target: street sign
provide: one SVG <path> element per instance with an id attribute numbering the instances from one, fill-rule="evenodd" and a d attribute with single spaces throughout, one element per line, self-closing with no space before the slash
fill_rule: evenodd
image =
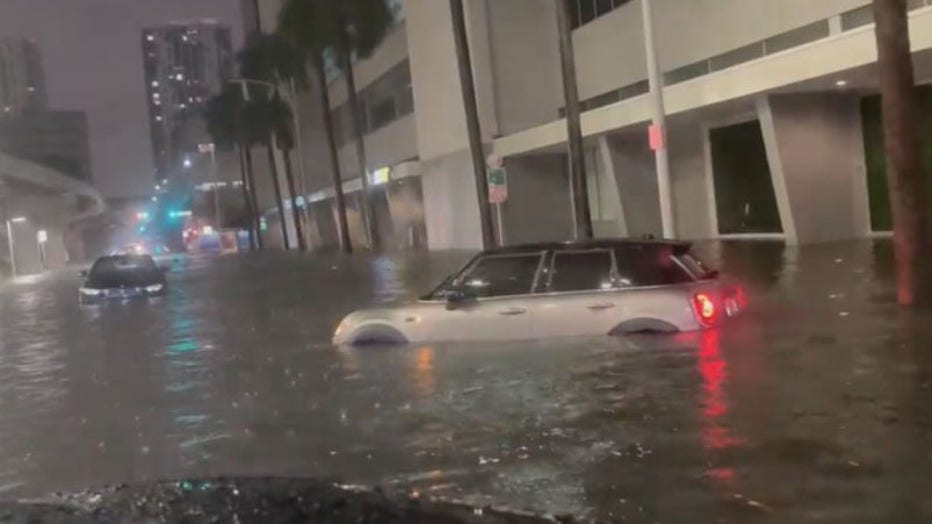
<path id="1" fill-rule="evenodd" d="M 215 145 L 212 143 L 207 143 L 203 144 L 198 144 L 198 149 L 201 154 L 212 153 L 215 149 Z"/>
<path id="2" fill-rule="evenodd" d="M 490 168 L 488 175 L 489 197 L 489 202 L 493 204 L 502 204 L 507 200 L 508 196 L 507 175 L 506 170 L 502 167 Z"/>
<path id="3" fill-rule="evenodd" d="M 648 133 L 650 148 L 653 151 L 657 151 L 663 149 L 665 146 L 665 135 L 663 127 L 659 125 L 653 124 L 648 127 Z"/>

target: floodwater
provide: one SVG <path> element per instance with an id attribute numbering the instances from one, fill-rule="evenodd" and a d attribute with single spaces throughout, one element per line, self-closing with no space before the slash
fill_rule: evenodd
<path id="1" fill-rule="evenodd" d="M 327 341 L 343 314 L 359 307 L 418 295 L 465 260 L 468 253 L 345 258 L 277 253 L 180 259 L 169 275 L 170 293 L 158 301 L 79 307 L 76 270 L 25 280 L 0 290 L 0 498 L 33 497 L 56 491 L 157 479 L 227 475 L 264 475 L 323 478 L 384 487 L 388 491 L 610 520 L 647 523 L 754 522 L 932 522 L 932 313 L 903 312 L 894 305 L 890 244 L 864 242 L 796 249 L 773 243 L 707 244 L 697 248 L 711 263 L 745 282 L 752 305 L 747 315 L 723 329 L 706 333 L 483 344 L 436 344 L 398 347 L 334 348 Z"/>

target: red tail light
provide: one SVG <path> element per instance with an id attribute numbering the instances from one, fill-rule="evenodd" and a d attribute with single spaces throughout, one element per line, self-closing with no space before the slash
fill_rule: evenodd
<path id="1" fill-rule="evenodd" d="M 693 305 L 696 316 L 699 321 L 703 326 L 708 327 L 715 324 L 718 316 L 718 313 L 716 305 L 712 297 L 704 293 L 698 293 L 693 296 Z"/>

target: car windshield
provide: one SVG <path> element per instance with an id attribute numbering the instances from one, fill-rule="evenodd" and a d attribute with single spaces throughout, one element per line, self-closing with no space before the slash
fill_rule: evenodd
<path id="1" fill-rule="evenodd" d="M 132 255 L 124 256 L 111 256 L 98 259 L 93 266 L 89 276 L 92 278 L 112 278 L 131 274 L 150 273 L 158 271 L 158 267 L 154 261 L 150 256 Z"/>
<path id="2" fill-rule="evenodd" d="M 7 501 L 61 505 L 61 513 L 87 522 L 417 522 L 441 500 L 470 505 L 443 521 L 531 523 L 537 513 L 565 522 L 932 524 L 932 149 L 932 0 L 0 0 L 0 523 L 33 521 L 7 512 Z"/>

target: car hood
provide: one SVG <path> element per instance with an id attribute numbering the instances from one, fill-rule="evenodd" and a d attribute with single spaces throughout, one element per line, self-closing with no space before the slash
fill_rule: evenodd
<path id="1" fill-rule="evenodd" d="M 232 478 L 190 479 L 117 486 L 26 501 L 0 502 L 0 513 L 13 522 L 58 523 L 102 523 L 185 522 L 189 523 L 240 522 L 276 522 L 346 524 L 363 522 L 468 523 L 534 524 L 558 522 L 550 516 L 512 512 L 505 509 L 485 508 L 480 509 L 453 502 L 422 499 L 402 494 L 390 497 L 381 491 L 317 480 L 277 478 Z"/>

